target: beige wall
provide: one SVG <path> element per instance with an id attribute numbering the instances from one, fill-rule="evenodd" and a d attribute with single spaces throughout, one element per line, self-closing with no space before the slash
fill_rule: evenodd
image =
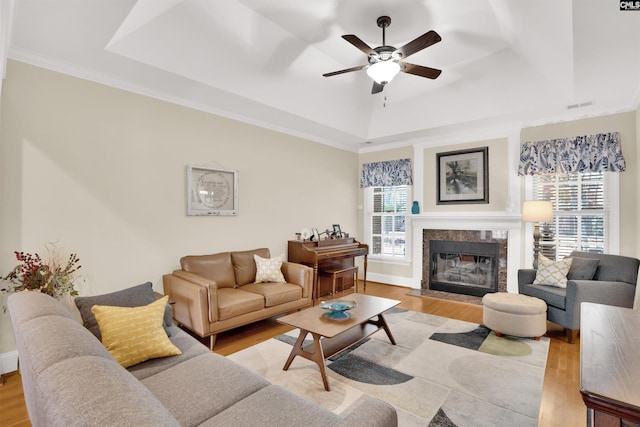
<path id="1" fill-rule="evenodd" d="M 422 152 L 423 158 L 423 170 L 417 170 L 414 161 L 413 166 L 414 184 L 421 180 L 424 194 L 420 208 L 422 212 L 428 212 L 467 211 L 471 209 L 478 211 L 503 211 L 508 195 L 508 168 L 491 166 L 496 165 L 506 165 L 508 152 L 507 137 L 489 140 L 418 149 L 417 152 Z M 458 205 L 436 205 L 436 153 L 483 147 L 489 147 L 489 185 L 490 195 L 488 204 Z M 378 275 L 382 277 L 393 278 L 399 282 L 406 283 L 405 279 L 413 279 L 413 266 L 411 262 L 405 264 L 391 263 L 383 263 L 370 260 L 368 272 L 372 273 L 374 278 Z M 372 162 L 414 157 L 414 147 L 403 147 L 402 148 L 364 153 L 360 155 L 359 164 Z M 360 236 L 364 236 L 363 223 L 364 211 L 360 210 Z M 364 206 L 364 191 L 360 191 L 359 205 Z M 410 200 L 417 199 L 412 194 Z M 408 222 L 407 231 L 411 234 Z"/>
<path id="2" fill-rule="evenodd" d="M 424 185 L 424 200 L 422 209 L 426 212 L 468 211 L 472 209 L 476 211 L 503 211 L 508 195 L 508 171 L 506 167 L 508 154 L 508 138 L 499 138 L 461 144 L 449 145 L 444 147 L 430 148 L 424 150 L 424 167 L 425 171 L 423 179 Z M 488 147 L 489 183 L 489 203 L 469 204 L 437 204 L 437 182 L 436 178 L 437 170 L 437 153 L 442 153 L 484 147 Z"/>
<path id="3" fill-rule="evenodd" d="M 0 271 L 3 275 L 15 265 L 13 250 L 42 252 L 46 242 L 56 242 L 65 252 L 78 252 L 86 282 L 80 290 L 81 294 L 94 294 L 112 291 L 151 280 L 156 290 L 162 290 L 161 275 L 176 268 L 182 255 L 267 247 L 276 255 L 286 251 L 286 242 L 304 227 L 324 229 L 338 222 L 345 231 L 356 230 L 358 189 L 356 154 L 71 77 L 10 60 L 2 92 L 2 125 L 1 155 L 2 185 Z M 222 217 L 186 217 L 186 164 L 239 170 L 239 215 Z M 6 317 L 2 316 L 0 354 L 14 348 Z"/>
<path id="4" fill-rule="evenodd" d="M 521 142 L 533 141 L 618 131 L 620 134 L 622 149 L 628 169 L 620 174 L 620 254 L 629 256 L 640 257 L 640 251 L 637 244 L 639 231 L 637 223 L 638 211 L 638 184 L 639 178 L 637 168 L 640 163 L 638 149 L 638 138 L 636 130 L 637 112 L 630 112 L 593 118 L 521 129 Z"/>

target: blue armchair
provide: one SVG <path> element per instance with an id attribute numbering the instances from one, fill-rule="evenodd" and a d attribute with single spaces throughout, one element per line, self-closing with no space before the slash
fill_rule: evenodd
<path id="1" fill-rule="evenodd" d="M 574 343 L 580 328 L 580 303 L 589 302 L 622 307 L 633 307 L 640 260 L 624 256 L 573 251 L 570 256 L 574 259 L 568 274 L 567 288 L 562 288 L 549 286 L 533 283 L 536 276 L 536 269 L 519 269 L 518 274 L 518 285 L 519 293 L 536 297 L 544 300 L 547 304 L 547 319 L 565 328 L 569 343 Z"/>

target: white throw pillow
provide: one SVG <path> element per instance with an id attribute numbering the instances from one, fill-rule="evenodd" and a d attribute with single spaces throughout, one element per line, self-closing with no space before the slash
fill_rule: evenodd
<path id="1" fill-rule="evenodd" d="M 539 261 L 535 279 L 533 283 L 534 284 L 553 286 L 562 288 L 566 288 L 567 284 L 567 276 L 573 260 L 572 258 L 567 258 L 557 261 L 553 261 L 541 254 L 539 256 Z"/>
<path id="2" fill-rule="evenodd" d="M 254 254 L 254 258 L 257 270 L 255 283 L 273 282 L 280 283 L 286 282 L 281 270 L 283 259 L 282 261 L 283 255 L 269 259 L 260 257 L 260 256 Z"/>

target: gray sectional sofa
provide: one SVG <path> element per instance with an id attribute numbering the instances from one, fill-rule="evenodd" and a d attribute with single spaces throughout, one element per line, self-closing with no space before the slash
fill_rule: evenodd
<path id="1" fill-rule="evenodd" d="M 338 415 L 267 381 L 263 378 L 224 357 L 211 352 L 196 340 L 175 326 L 171 326 L 170 340 L 182 351 L 181 355 L 149 360 L 126 369 L 119 365 L 96 337 L 80 323 L 63 304 L 45 294 L 34 292 L 20 292 L 10 296 L 7 301 L 17 343 L 20 370 L 28 412 L 34 426 L 257 426 L 397 426 L 397 414 L 393 407 L 379 400 L 364 396 L 342 414 Z"/>

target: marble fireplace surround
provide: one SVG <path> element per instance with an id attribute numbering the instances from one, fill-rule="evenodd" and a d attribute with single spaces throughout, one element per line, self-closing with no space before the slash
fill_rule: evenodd
<path id="1" fill-rule="evenodd" d="M 424 230 L 463 230 L 484 232 L 491 231 L 492 236 L 506 239 L 506 292 L 517 293 L 517 271 L 520 265 L 521 253 L 521 231 L 522 227 L 520 215 L 509 214 L 502 212 L 448 212 L 444 213 L 425 213 L 410 216 L 412 228 L 412 254 L 413 278 L 423 278 L 423 259 L 425 255 L 423 251 Z M 504 286 L 499 290 L 504 290 Z"/>

